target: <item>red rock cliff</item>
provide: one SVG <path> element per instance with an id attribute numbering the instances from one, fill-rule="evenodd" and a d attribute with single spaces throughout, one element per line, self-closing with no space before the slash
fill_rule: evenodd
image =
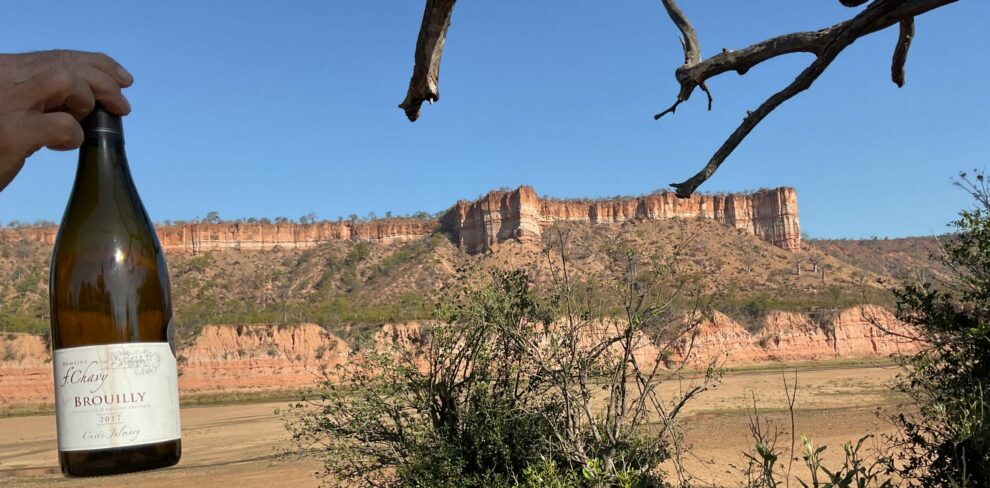
<path id="1" fill-rule="evenodd" d="M 745 194 L 709 195 L 695 195 L 683 200 L 668 192 L 617 200 L 540 200 L 532 187 L 522 186 L 512 191 L 494 191 L 474 202 L 460 201 L 440 218 L 441 229 L 453 236 L 462 248 L 472 253 L 491 250 L 507 239 L 538 240 L 543 229 L 559 221 L 585 222 L 598 224 L 619 223 L 634 219 L 659 220 L 678 218 L 697 218 L 714 220 L 757 236 L 778 247 L 793 251 L 800 250 L 800 233 L 796 190 L 786 187 Z"/>
<path id="2" fill-rule="evenodd" d="M 199 252 L 232 250 L 251 251 L 267 251 L 277 248 L 304 249 L 313 247 L 323 242 L 341 240 L 388 242 L 415 240 L 429 235 L 437 230 L 436 221 L 408 218 L 394 218 L 361 223 L 343 222 L 322 222 L 310 224 L 283 223 L 273 224 L 235 222 L 214 224 L 204 223 L 156 226 L 156 231 L 165 252 Z M 58 228 L 53 226 L 39 228 L 0 229 L 0 243 L 19 241 L 30 241 L 53 246 Z"/>
<path id="3" fill-rule="evenodd" d="M 311 224 L 261 224 L 241 223 L 219 224 L 191 224 L 176 226 L 161 226 L 157 229 L 162 246 L 166 251 L 177 252 L 189 251 L 194 252 L 231 250 L 270 250 L 276 247 L 289 248 L 309 248 L 328 241 L 345 240 L 389 242 L 417 239 L 430 234 L 436 230 L 436 222 L 416 219 L 383 219 L 366 223 L 336 222 L 323 222 Z"/>
<path id="4" fill-rule="evenodd" d="M 672 350 L 665 352 L 646 335 L 637 335 L 635 355 L 642 365 L 651 363 L 662 353 L 669 352 L 667 364 L 678 364 L 687 355 L 689 365 L 702 368 L 712 359 L 729 366 L 735 366 L 776 361 L 807 361 L 873 358 L 915 353 L 920 346 L 901 337 L 911 335 L 911 331 L 888 311 L 871 306 L 849 308 L 828 317 L 813 320 L 801 314 L 778 312 L 769 313 L 759 333 L 751 334 L 729 317 L 719 314 L 699 325 L 694 334 L 673 345 Z M 363 367 L 365 353 L 354 349 L 345 341 L 315 324 L 292 325 L 207 325 L 193 343 L 179 350 L 180 373 L 179 388 L 185 394 L 297 389 L 311 387 L 326 374 L 333 379 L 338 368 Z M 47 404 L 53 400 L 52 373 L 49 348 L 39 337 L 23 334 L 0 334 L 0 409 L 22 405 Z M 385 324 L 373 334 L 370 349 L 378 352 L 403 351 L 422 369 L 427 365 L 424 359 L 428 344 L 429 321 Z"/>
<path id="5" fill-rule="evenodd" d="M 441 229 L 454 237 L 459 246 L 470 253 L 482 252 L 492 250 L 501 242 L 511 239 L 526 241 L 539 240 L 541 233 L 542 210 L 541 203 L 534 190 L 527 186 L 522 186 L 513 191 L 493 191 L 475 202 L 459 201 L 440 218 Z"/>
<path id="6" fill-rule="evenodd" d="M 864 305 L 847 309 L 831 315 L 813 320 L 802 313 L 772 312 L 767 315 L 759 332 L 752 335 L 730 318 L 717 312 L 712 319 L 699 325 L 692 337 L 685 338 L 675 345 L 673 357 L 675 361 L 689 355 L 689 364 L 703 366 L 713 358 L 731 365 L 741 365 L 775 361 L 813 361 L 839 359 L 858 359 L 912 354 L 918 351 L 919 344 L 908 339 L 914 335 L 907 325 L 897 320 L 891 312 L 876 306 Z"/>
<path id="7" fill-rule="evenodd" d="M 676 218 L 710 219 L 757 236 L 778 247 L 793 251 L 801 249 L 796 190 L 785 187 L 745 194 L 701 195 L 680 199 L 667 192 L 616 200 L 566 200 L 540 199 L 532 187 L 522 186 L 513 191 L 493 191 L 476 201 L 459 201 L 436 221 L 410 218 L 382 219 L 364 223 L 340 222 L 322 222 L 310 224 L 208 223 L 158 226 L 159 238 L 166 252 L 198 252 L 231 250 L 252 251 L 268 251 L 278 247 L 294 249 L 313 247 L 324 241 L 345 240 L 388 242 L 418 239 L 440 230 L 451 236 L 457 244 L 470 253 L 488 252 L 507 240 L 537 241 L 548 226 L 560 221 L 586 222 L 596 224 L 619 223 L 634 219 L 657 220 Z M 0 229 L 0 242 L 24 240 L 53 245 L 57 227 L 18 229 Z"/>

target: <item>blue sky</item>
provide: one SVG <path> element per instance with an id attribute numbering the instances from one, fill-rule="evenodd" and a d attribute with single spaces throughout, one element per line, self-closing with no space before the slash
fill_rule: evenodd
<path id="1" fill-rule="evenodd" d="M 396 106 L 405 95 L 423 3 L 419 1 L 339 2 L 313 1 L 60 2 L 40 1 L 6 3 L 0 49 L 11 52 L 58 48 L 105 51 L 133 72 L 137 82 L 126 92 L 135 111 L 125 120 L 130 164 L 144 203 L 155 220 L 197 218 L 215 209 L 224 218 L 316 215 L 330 219 L 349 214 L 435 212 L 494 188 L 530 184 L 543 196 L 590 197 L 646 193 L 687 178 L 702 166 L 746 113 L 792 80 L 812 58 L 795 54 L 757 67 L 745 76 L 726 74 L 709 82 L 715 97 L 713 112 L 706 112 L 702 93 L 657 123 L 651 116 L 672 102 L 678 90 L 672 73 L 683 60 L 676 32 L 657 0 L 614 2 L 461 0 L 456 7 L 441 70 L 441 98 L 413 125 Z M 803 230 L 816 237 L 906 236 L 939 233 L 968 201 L 950 182 L 959 170 L 989 165 L 990 63 L 978 62 L 975 53 L 990 13 L 990 2 L 963 1 L 920 18 L 907 67 L 907 85 L 899 90 L 888 77 L 896 30 L 877 33 L 850 46 L 812 88 L 775 111 L 747 138 L 703 191 L 734 191 L 785 185 L 797 187 Z M 854 14 L 836 1 L 810 2 L 713 0 L 681 3 L 699 32 L 705 57 L 725 48 L 740 48 L 773 35 L 828 26 Z M 74 176 L 76 154 L 43 151 L 31 158 L 21 175 L 0 196 L 0 220 L 59 220 Z"/>

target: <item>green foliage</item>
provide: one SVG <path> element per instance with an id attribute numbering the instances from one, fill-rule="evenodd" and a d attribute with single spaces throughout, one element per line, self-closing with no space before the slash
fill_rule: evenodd
<path id="1" fill-rule="evenodd" d="M 50 330 L 50 321 L 46 318 L 40 318 L 36 316 L 28 316 L 24 314 L 11 313 L 7 312 L 0 312 L 0 330 L 11 332 L 16 332 L 36 334 L 47 334 Z"/>
<path id="2" fill-rule="evenodd" d="M 752 333 L 760 329 L 767 314 L 774 311 L 780 311 L 802 313 L 829 312 L 865 304 L 873 304 L 886 307 L 893 307 L 895 297 L 890 291 L 872 287 L 866 287 L 855 293 L 847 292 L 836 286 L 831 286 L 821 292 L 813 294 L 797 290 L 777 289 L 772 294 L 764 292 L 755 294 L 740 290 L 731 290 L 727 293 L 715 297 L 713 307 L 731 317 L 743 325 Z"/>
<path id="3" fill-rule="evenodd" d="M 347 255 L 345 261 L 347 264 L 352 265 L 362 262 L 370 256 L 371 249 L 369 244 L 365 242 L 359 242 L 353 246 L 353 247 Z"/>
<path id="4" fill-rule="evenodd" d="M 873 436 L 864 436 L 853 446 L 850 441 L 842 445 L 845 455 L 843 465 L 831 471 L 822 464 L 819 456 L 828 448 L 824 446 L 815 447 L 808 437 L 802 434 L 801 438 L 803 449 L 802 457 L 810 474 L 810 481 L 798 480 L 803 488 L 865 488 L 869 487 L 884 488 L 892 488 L 896 485 L 889 479 L 883 479 L 883 467 L 879 461 L 864 459 L 861 451 L 863 443 Z"/>
<path id="5" fill-rule="evenodd" d="M 621 469 L 617 471 L 614 477 L 610 476 L 604 468 L 604 463 L 598 459 L 589 460 L 586 466 L 580 470 L 562 470 L 556 463 L 542 458 L 539 462 L 529 465 L 524 469 L 522 479 L 514 484 L 512 488 L 595 488 L 602 487 L 635 488 L 657 486 L 661 486 L 657 480 L 653 480 L 632 469 Z"/>
<path id="6" fill-rule="evenodd" d="M 297 446 L 305 450 L 319 445 L 326 473 L 338 481 L 385 480 L 393 476 L 382 469 L 395 467 L 393 482 L 399 486 L 463 487 L 474 486 L 510 486 L 545 449 L 543 445 L 550 437 L 550 420 L 556 416 L 552 402 L 546 402 L 514 372 L 514 352 L 501 346 L 507 346 L 505 328 L 520 330 L 528 323 L 547 318 L 530 290 L 528 276 L 520 272 L 495 272 L 493 283 L 478 290 L 467 292 L 464 303 L 443 308 L 442 315 L 449 325 L 439 326 L 432 332 L 430 368 L 425 373 L 401 356 L 401 351 L 369 352 L 370 367 L 334 372 L 340 375 L 339 381 L 325 381 L 315 410 L 302 403 L 293 404 L 286 424 Z"/>
<path id="7" fill-rule="evenodd" d="M 830 468 L 824 465 L 820 456 L 827 450 L 827 446 L 815 446 L 810 438 L 801 433 L 802 456 L 807 472 L 807 476 L 797 475 L 797 482 L 804 488 L 894 488 L 894 482 L 886 476 L 885 462 L 883 458 L 863 454 L 863 443 L 873 436 L 868 435 L 861 438 L 853 445 L 850 441 L 842 445 L 845 455 L 843 463 L 837 467 Z M 789 457 L 776 447 L 781 432 L 775 428 L 771 430 L 771 423 L 761 419 L 754 406 L 754 412 L 750 419 L 750 429 L 754 444 L 753 452 L 743 452 L 748 465 L 741 471 L 743 478 L 743 486 L 747 488 L 776 488 L 790 485 L 786 480 L 791 470 L 781 462 Z"/>
<path id="8" fill-rule="evenodd" d="M 918 414 L 898 413 L 892 418 L 900 433 L 890 438 L 894 448 L 888 459 L 890 469 L 900 472 L 903 477 L 919 486 L 983 486 L 990 477 L 990 411 L 987 407 L 987 399 L 990 395 L 990 258 L 990 189 L 985 175 L 979 171 L 971 181 L 964 173 L 957 184 L 974 198 L 976 207 L 960 212 L 960 218 L 951 224 L 957 231 L 954 238 L 942 241 L 942 253 L 936 258 L 956 273 L 946 282 L 920 282 L 897 291 L 899 318 L 919 329 L 924 349 L 906 361 L 907 372 L 898 387 L 910 396 L 919 407 Z"/>
<path id="9" fill-rule="evenodd" d="M 595 487 L 617 486 L 633 488 L 663 485 L 658 466 L 670 456 L 668 444 L 673 419 L 629 406 L 653 404 L 625 395 L 625 384 L 642 381 L 652 402 L 660 401 L 652 375 L 625 376 L 636 370 L 629 362 L 638 326 L 658 318 L 661 307 L 647 306 L 648 313 L 630 315 L 633 326 L 621 326 L 614 337 L 587 335 L 589 331 L 615 326 L 615 321 L 598 322 L 582 319 L 566 310 L 579 309 L 566 286 L 546 299 L 536 293 L 527 272 L 494 270 L 489 281 L 445 290 L 437 306 L 438 322 L 422 343 L 424 357 L 416 361 L 408 350 L 367 349 L 368 364 L 328 372 L 328 380 L 321 385 L 320 396 L 290 405 L 284 419 L 297 449 L 322 459 L 324 476 L 336 483 L 383 484 L 393 486 L 472 487 L 554 486 Z M 592 406 L 591 398 L 595 390 L 610 391 L 612 405 Z M 580 337 L 601 341 L 587 347 L 567 347 Z M 605 373 L 604 385 L 587 383 L 594 372 Z M 673 404 L 682 404 L 704 388 L 691 385 L 689 395 Z M 617 289 L 639 292 L 648 286 L 616 285 Z M 646 295 L 636 295 L 627 304 L 636 310 Z M 612 345 L 619 349 L 613 355 L 607 351 Z"/>
<path id="10" fill-rule="evenodd" d="M 404 244 L 392 253 L 386 256 L 380 261 L 377 271 L 380 274 L 388 274 L 405 265 L 421 262 L 426 259 L 427 255 L 442 243 L 445 238 L 440 234 L 434 234 L 428 239 L 421 241 L 416 241 Z"/>

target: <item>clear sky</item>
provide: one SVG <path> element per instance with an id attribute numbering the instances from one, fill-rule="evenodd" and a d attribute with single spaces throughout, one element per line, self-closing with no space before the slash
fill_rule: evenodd
<path id="1" fill-rule="evenodd" d="M 458 1 L 441 66 L 441 102 L 425 108 L 420 121 L 410 124 L 396 106 L 405 96 L 424 2 L 408 0 L 365 2 L 312 1 L 56 2 L 5 2 L 0 50 L 14 52 L 58 48 L 105 51 L 126 66 L 137 80 L 127 93 L 135 112 L 124 121 L 132 170 L 146 207 L 154 220 L 198 218 L 215 209 L 224 218 L 317 215 L 331 220 L 348 214 L 433 212 L 496 188 L 530 184 L 543 196 L 590 197 L 647 193 L 695 174 L 746 113 L 789 82 L 810 62 L 810 55 L 791 55 L 760 66 L 742 77 L 730 73 L 709 82 L 716 101 L 709 113 L 700 91 L 674 115 L 655 122 L 652 115 L 672 102 L 677 92 L 674 70 L 683 60 L 675 30 L 658 1 Z M 896 29 L 878 33 L 849 47 L 811 89 L 776 110 L 744 141 L 703 191 L 733 191 L 788 185 L 798 188 L 802 228 L 815 237 L 905 236 L 939 233 L 968 201 L 950 182 L 958 171 L 990 163 L 990 66 L 981 50 L 990 1 L 965 0 L 920 18 L 907 67 L 907 86 L 898 90 L 888 75 Z M 828 26 L 855 13 L 833 1 L 815 2 L 710 0 L 681 2 L 700 35 L 705 57 L 725 48 L 740 48 L 773 35 Z M 0 197 L 0 220 L 60 220 L 74 174 L 76 153 L 40 152 Z"/>

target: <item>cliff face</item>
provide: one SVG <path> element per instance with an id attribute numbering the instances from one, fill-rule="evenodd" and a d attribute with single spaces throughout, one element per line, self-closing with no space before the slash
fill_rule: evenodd
<path id="1" fill-rule="evenodd" d="M 513 191 L 493 191 L 476 201 L 459 201 L 440 217 L 439 221 L 409 218 L 382 219 L 363 223 L 341 222 L 323 222 L 310 224 L 208 223 L 158 226 L 159 238 L 166 252 L 247 251 L 267 251 L 277 248 L 300 249 L 311 248 L 323 242 L 341 240 L 388 242 L 419 239 L 438 231 L 444 232 L 469 254 L 490 251 L 506 240 L 538 241 L 546 228 L 558 221 L 586 222 L 596 224 L 619 223 L 635 219 L 658 220 L 677 218 L 710 219 L 757 236 L 778 247 L 793 251 L 801 249 L 796 191 L 791 188 L 761 190 L 750 194 L 696 195 L 686 199 L 678 199 L 671 193 L 661 193 L 620 200 L 541 200 L 532 187 L 522 186 Z M 57 231 L 56 227 L 17 229 L 0 229 L 0 242 L 25 240 L 53 245 Z"/>
<path id="2" fill-rule="evenodd" d="M 912 335 L 910 330 L 887 310 L 867 305 L 844 310 L 834 315 L 814 320 L 801 314 L 778 312 L 768 314 L 760 331 L 754 335 L 725 315 L 718 313 L 710 320 L 700 325 L 692 337 L 685 338 L 676 345 L 673 357 L 674 361 L 681 359 L 690 353 L 689 363 L 701 367 L 713 358 L 731 365 L 740 365 L 773 361 L 813 361 L 835 359 L 855 359 L 910 354 L 918 350 L 919 345 L 902 337 Z"/>
<path id="3" fill-rule="evenodd" d="M 53 374 L 49 349 L 40 336 L 21 334 L 0 334 L 0 407 L 46 403 L 52 402 L 54 397 Z"/>
<path id="4" fill-rule="evenodd" d="M 793 251 L 800 250 L 800 232 L 796 191 L 792 188 L 761 190 L 751 194 L 721 195 L 696 195 L 686 199 L 677 198 L 673 193 L 661 193 L 620 200 L 540 200 L 531 186 L 523 186 L 513 191 L 494 191 L 474 202 L 460 201 L 440 218 L 441 229 L 453 236 L 460 246 L 471 253 L 493 250 L 499 243 L 513 238 L 524 241 L 538 240 L 543 230 L 558 221 L 583 222 L 598 224 L 619 223 L 635 219 L 656 220 L 679 218 L 710 219 L 757 236 L 778 247 Z"/>
<path id="5" fill-rule="evenodd" d="M 248 391 L 300 387 L 314 384 L 325 374 L 333 378 L 335 368 L 346 364 L 352 351 L 346 342 L 334 336 L 315 323 L 286 326 L 256 325 L 221 326 L 206 326 L 192 345 L 181 350 L 179 354 L 182 374 L 179 379 L 180 388 L 186 392 Z"/>
<path id="6" fill-rule="evenodd" d="M 242 223 L 220 224 L 190 224 L 175 226 L 161 226 L 157 229 L 163 248 L 170 252 L 198 252 L 232 250 L 266 251 L 278 247 L 294 249 L 310 248 L 327 241 L 342 240 L 389 242 L 417 239 L 430 234 L 436 230 L 436 222 L 416 219 L 383 219 L 366 223 L 336 222 L 323 222 L 311 224 L 258 224 Z"/>
<path id="7" fill-rule="evenodd" d="M 456 243 L 470 254 L 492 250 L 501 242 L 511 239 L 523 241 L 538 241 L 542 231 L 541 226 L 542 216 L 539 198 L 531 187 L 523 186 L 513 191 L 493 191 L 475 202 L 459 201 L 440 218 L 441 229 L 454 237 Z"/>
<path id="8" fill-rule="evenodd" d="M 180 389 L 184 394 L 284 390 L 312 387 L 322 378 L 334 379 L 342 368 L 365 367 L 365 349 L 412 358 L 417 367 L 424 368 L 430 324 L 422 321 L 384 325 L 372 335 L 370 343 L 356 350 L 343 340 L 315 324 L 278 325 L 217 325 L 205 327 L 195 341 L 179 351 Z M 864 306 L 846 310 L 824 319 L 813 320 L 800 314 L 775 312 L 768 315 L 759 334 L 751 334 L 727 316 L 718 314 L 700 325 L 694 335 L 674 344 L 666 360 L 668 365 L 678 364 L 687 355 L 690 366 L 703 367 L 712 359 L 729 366 L 780 361 L 808 361 L 881 357 L 915 352 L 918 346 L 883 330 L 904 334 L 911 332 L 887 311 L 876 307 Z M 50 403 L 53 398 L 52 375 L 49 350 L 40 337 L 22 334 L 0 334 L 0 407 Z M 664 351 L 643 334 L 636 336 L 635 355 L 640 364 L 650 364 Z M 606 336 L 588 338 L 580 347 L 590 347 Z M 614 335 L 616 329 L 588 333 Z"/>
<path id="9" fill-rule="evenodd" d="M 213 224 L 205 223 L 156 226 L 156 231 L 165 252 L 199 252 L 232 250 L 249 251 L 269 251 L 276 248 L 305 249 L 313 247 L 323 242 L 340 240 L 386 242 L 408 241 L 421 238 L 437 231 L 438 225 L 436 221 L 408 218 L 393 218 L 360 223 L 344 222 L 322 222 L 310 224 L 283 223 L 277 224 L 249 223 L 223 223 Z M 0 229 L 0 243 L 29 241 L 53 246 L 59 228 L 51 226 L 39 228 Z"/>

